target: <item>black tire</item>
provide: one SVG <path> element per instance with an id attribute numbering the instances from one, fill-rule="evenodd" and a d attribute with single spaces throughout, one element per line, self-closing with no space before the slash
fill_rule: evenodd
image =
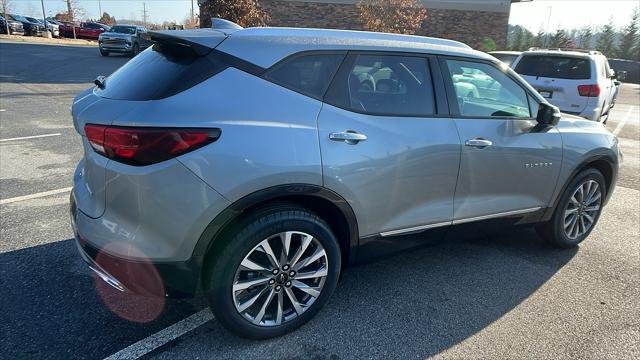
<path id="1" fill-rule="evenodd" d="M 216 249 L 216 254 L 207 265 L 204 276 L 204 287 L 209 303 L 216 318 L 228 330 L 242 337 L 253 339 L 265 339 L 280 336 L 292 331 L 309 321 L 329 299 L 336 287 L 341 267 L 341 256 L 338 241 L 325 221 L 305 208 L 288 204 L 278 204 L 251 213 L 233 228 L 243 229 L 235 234 L 229 234 L 227 242 L 223 247 Z M 264 240 L 285 231 L 299 231 L 310 235 L 320 243 L 324 249 L 328 263 L 326 276 L 320 293 L 305 311 L 290 320 L 284 321 L 279 325 L 270 326 L 254 325 L 237 310 L 233 297 L 232 289 L 240 263 Z M 275 290 L 277 283 L 265 287 Z M 284 287 L 281 287 L 282 297 L 286 296 Z"/>
<path id="2" fill-rule="evenodd" d="M 140 50 L 138 43 L 134 43 L 133 48 L 131 54 L 132 57 L 134 57 L 139 54 Z"/>
<path id="3" fill-rule="evenodd" d="M 576 175 L 566 188 L 559 201 L 552 217 L 549 221 L 536 227 L 538 234 L 553 245 L 562 248 L 573 248 L 579 244 L 587 238 L 596 225 L 601 214 L 604 200 L 608 191 L 604 177 L 598 170 L 592 168 L 588 168 Z M 570 201 L 578 188 L 589 181 L 596 181 L 601 192 L 598 204 L 598 211 L 589 214 L 593 218 L 593 222 L 585 232 L 572 238 L 565 232 L 565 211 L 569 211 L 568 206 L 574 207 L 574 202 Z"/>
<path id="4" fill-rule="evenodd" d="M 108 51 L 100 50 L 101 55 L 105 57 L 108 57 L 109 56 L 109 52 Z"/>

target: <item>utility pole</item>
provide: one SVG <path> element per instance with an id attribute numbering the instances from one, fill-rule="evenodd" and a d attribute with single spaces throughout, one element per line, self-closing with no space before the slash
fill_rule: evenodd
<path id="1" fill-rule="evenodd" d="M 549 41 L 549 31 L 550 21 L 552 13 L 552 6 L 547 6 L 547 7 L 549 11 L 546 28 L 545 41 L 544 46 L 545 48 L 548 47 Z"/>
<path id="2" fill-rule="evenodd" d="M 195 26 L 194 8 L 194 0 L 191 0 L 191 20 L 192 26 Z"/>
<path id="3" fill-rule="evenodd" d="M 98 19 L 101 19 L 102 17 L 102 13 L 103 15 L 101 8 L 101 0 L 98 0 L 99 11 L 99 15 Z"/>
<path id="4" fill-rule="evenodd" d="M 45 30 L 47 35 L 47 39 L 49 37 L 49 33 L 47 24 L 46 15 L 44 4 L 44 0 L 41 0 L 41 4 L 43 17 L 43 21 L 45 26 Z M 6 25 L 8 28 L 8 23 Z M 51 35 L 53 38 L 53 33 Z"/>
<path id="5" fill-rule="evenodd" d="M 143 21 L 145 28 L 147 25 L 147 15 L 146 4 L 147 3 L 143 2 Z"/>

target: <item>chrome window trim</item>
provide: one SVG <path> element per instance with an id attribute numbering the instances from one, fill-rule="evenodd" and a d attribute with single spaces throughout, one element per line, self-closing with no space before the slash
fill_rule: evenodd
<path id="1" fill-rule="evenodd" d="M 379 236 L 385 237 L 408 234 L 418 232 L 429 229 L 472 222 L 496 218 L 525 214 L 540 210 L 543 207 L 536 207 L 532 208 L 529 208 L 497 213 L 491 214 L 468 218 L 459 219 L 451 221 L 428 224 L 407 228 L 381 232 Z"/>

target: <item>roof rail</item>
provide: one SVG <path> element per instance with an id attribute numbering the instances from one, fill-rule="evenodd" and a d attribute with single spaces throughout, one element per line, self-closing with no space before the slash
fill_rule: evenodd
<path id="1" fill-rule="evenodd" d="M 546 48 L 532 47 L 527 50 L 530 51 L 557 51 L 574 52 L 578 52 L 587 54 L 592 55 L 601 55 L 603 54 L 599 51 L 586 49 L 570 48 Z"/>

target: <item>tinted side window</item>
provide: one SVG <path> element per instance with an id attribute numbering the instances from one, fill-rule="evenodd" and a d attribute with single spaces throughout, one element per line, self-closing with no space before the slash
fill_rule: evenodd
<path id="1" fill-rule="evenodd" d="M 591 68 L 589 58 L 582 58 L 554 56 L 545 56 L 529 55 L 522 58 L 514 70 L 521 75 L 566 79 L 591 79 Z"/>
<path id="2" fill-rule="evenodd" d="M 270 70 L 265 76 L 266 79 L 290 89 L 318 99 L 322 98 L 326 90 L 338 67 L 344 58 L 345 54 L 309 54 L 294 57 Z"/>
<path id="3" fill-rule="evenodd" d="M 390 55 L 357 55 L 349 58 L 334 81 L 325 100 L 331 104 L 348 110 L 375 115 L 402 116 L 426 116 L 435 114 L 435 104 L 433 86 L 427 58 Z"/>
<path id="4" fill-rule="evenodd" d="M 501 71 L 488 64 L 454 60 L 446 60 L 461 115 L 475 117 L 531 117 L 527 95 L 523 88 Z"/>

